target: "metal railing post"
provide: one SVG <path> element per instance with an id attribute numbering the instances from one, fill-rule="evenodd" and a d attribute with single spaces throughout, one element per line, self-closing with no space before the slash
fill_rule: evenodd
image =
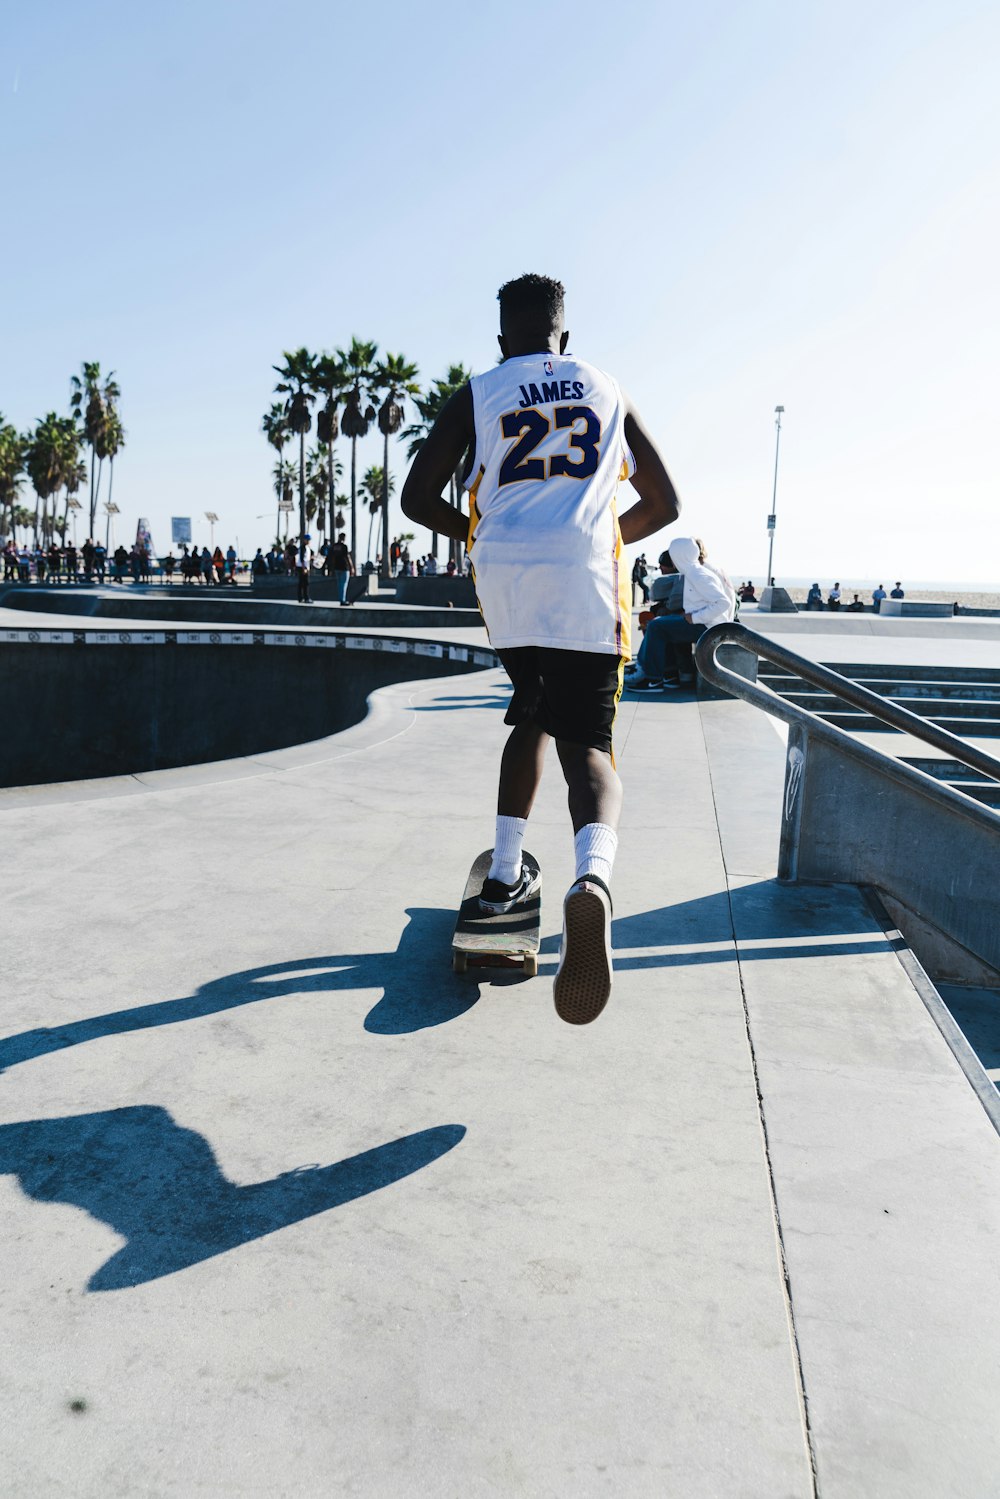
<path id="1" fill-rule="evenodd" d="M 793 882 L 797 879 L 799 847 L 809 740 L 808 728 L 800 724 L 792 724 L 789 729 L 787 748 L 777 875 L 779 882 Z"/>

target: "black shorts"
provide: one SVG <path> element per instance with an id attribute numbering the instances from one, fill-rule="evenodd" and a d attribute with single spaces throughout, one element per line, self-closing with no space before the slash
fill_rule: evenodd
<path id="1" fill-rule="evenodd" d="M 612 753 L 612 729 L 622 688 L 624 656 L 531 646 L 497 651 L 515 689 L 504 721 L 511 726 L 528 720 L 556 739 Z"/>

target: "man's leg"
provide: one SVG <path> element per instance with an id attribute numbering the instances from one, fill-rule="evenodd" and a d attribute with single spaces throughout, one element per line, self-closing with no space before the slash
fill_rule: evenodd
<path id="1" fill-rule="evenodd" d="M 557 752 L 567 785 L 570 814 L 575 835 L 587 825 L 597 823 L 616 831 L 619 823 L 623 798 L 622 784 L 608 754 L 600 750 L 564 741 L 557 741 Z"/>
<path id="2" fill-rule="evenodd" d="M 640 679 L 658 682 L 674 673 L 673 654 L 667 645 L 672 624 L 679 616 L 659 615 L 649 620 L 646 627 L 643 643 L 638 656 Z"/>
<path id="3" fill-rule="evenodd" d="M 695 667 L 691 648 L 706 630 L 704 625 L 690 623 L 681 616 L 667 618 L 664 622 L 665 627 L 661 634 L 665 656 L 672 662 L 672 671 L 681 682 L 694 681 Z"/>
<path id="4" fill-rule="evenodd" d="M 498 794 L 495 836 L 491 866 L 480 897 L 482 910 L 502 914 L 533 895 L 538 887 L 538 880 L 525 870 L 522 863 L 522 848 L 527 822 L 541 779 L 549 735 L 540 725 L 538 710 L 542 691 L 537 652 L 533 647 L 499 651 L 500 658 L 515 689 L 504 721 L 512 728 L 502 755 Z"/>
<path id="5" fill-rule="evenodd" d="M 522 877 L 522 849 L 527 823 L 541 779 L 549 736 L 531 720 L 524 720 L 513 727 L 502 755 L 493 856 L 483 897 L 490 905 L 508 905 Z"/>
<path id="6" fill-rule="evenodd" d="M 563 935 L 553 993 L 557 1014 L 568 1023 L 586 1024 L 602 1013 L 612 987 L 611 919 L 612 913 L 610 888 L 623 795 L 612 757 L 612 731 L 622 684 L 622 659 L 610 654 L 562 651 L 541 652 L 544 695 L 541 716 L 553 734 L 566 784 L 574 837 L 575 875 L 563 903 Z"/>
<path id="7" fill-rule="evenodd" d="M 549 736 L 532 721 L 522 721 L 512 729 L 502 756 L 497 810 L 498 815 L 526 820 L 530 814 L 541 780 Z"/>

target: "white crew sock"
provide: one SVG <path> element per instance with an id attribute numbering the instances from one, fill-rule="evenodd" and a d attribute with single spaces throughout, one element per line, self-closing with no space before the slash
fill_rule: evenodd
<path id="1" fill-rule="evenodd" d="M 610 885 L 613 864 L 618 844 L 618 835 L 610 826 L 594 822 L 586 825 L 575 834 L 574 843 L 577 880 L 591 874 L 598 876 L 606 885 Z"/>
<path id="2" fill-rule="evenodd" d="M 496 819 L 495 843 L 489 877 L 509 886 L 513 885 L 520 875 L 522 846 L 527 823 L 527 819 L 498 815 Z"/>

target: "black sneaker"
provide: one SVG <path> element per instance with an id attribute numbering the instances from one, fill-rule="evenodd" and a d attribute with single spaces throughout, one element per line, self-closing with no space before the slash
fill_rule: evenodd
<path id="1" fill-rule="evenodd" d="M 648 693 L 659 692 L 663 690 L 663 680 L 654 678 L 644 678 L 638 682 L 630 682 L 626 684 L 630 692 Z"/>
<path id="2" fill-rule="evenodd" d="M 522 863 L 521 873 L 513 885 L 508 886 L 497 879 L 486 878 L 479 897 L 479 907 L 484 913 L 497 915 L 506 913 L 531 898 L 541 886 L 541 874 L 539 869 L 530 870 L 526 863 Z"/>

